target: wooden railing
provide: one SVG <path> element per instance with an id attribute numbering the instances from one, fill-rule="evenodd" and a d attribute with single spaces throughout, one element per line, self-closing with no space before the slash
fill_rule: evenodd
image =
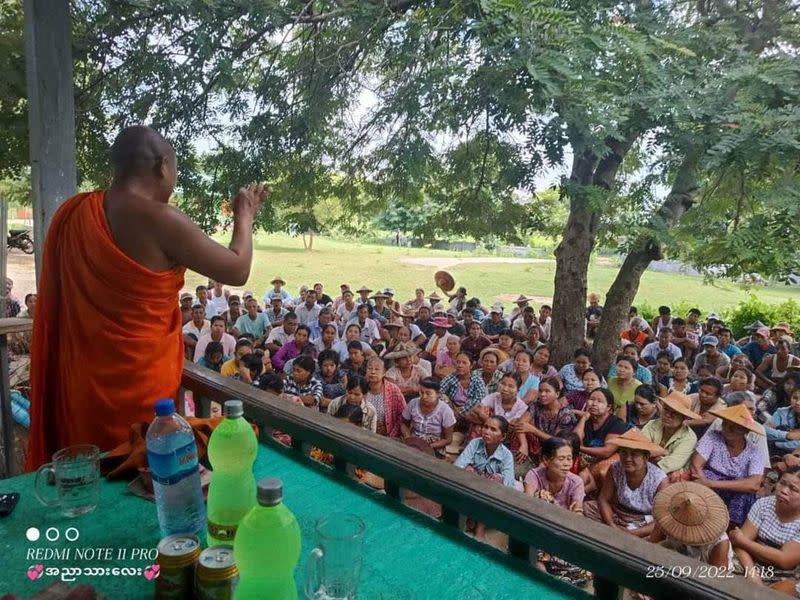
<path id="1" fill-rule="evenodd" d="M 787 597 L 738 577 L 705 578 L 702 563 L 544 502 L 535 501 L 519 492 L 488 481 L 392 440 L 342 423 L 312 410 L 284 401 L 274 395 L 186 362 L 182 382 L 183 390 L 191 390 L 199 416 L 207 416 L 211 401 L 221 403 L 230 399 L 243 400 L 246 417 L 267 428 L 275 428 L 290 434 L 298 451 L 311 444 L 336 455 L 335 467 L 346 472 L 349 464 L 366 469 L 384 478 L 386 493 L 401 502 L 401 489 L 411 490 L 442 505 L 444 522 L 458 528 L 460 515 L 471 517 L 510 536 L 509 553 L 528 561 L 531 548 L 537 548 L 562 558 L 594 573 L 595 596 L 604 599 L 619 598 L 624 588 L 640 591 L 656 598 L 687 598 L 739 600 L 776 600 Z M 692 573 L 684 577 L 670 577 L 670 573 Z"/>

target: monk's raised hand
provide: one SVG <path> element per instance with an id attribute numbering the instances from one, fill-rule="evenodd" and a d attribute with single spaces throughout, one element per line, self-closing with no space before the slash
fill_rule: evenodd
<path id="1" fill-rule="evenodd" d="M 265 199 L 272 191 L 271 187 L 263 183 L 253 183 L 240 189 L 234 200 L 233 207 L 235 215 L 254 218 L 260 210 Z"/>

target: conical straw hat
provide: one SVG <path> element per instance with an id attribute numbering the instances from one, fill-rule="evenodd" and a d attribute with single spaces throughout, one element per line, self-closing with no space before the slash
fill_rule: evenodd
<path id="1" fill-rule="evenodd" d="M 712 409 L 708 411 L 711 414 L 745 428 L 750 431 L 761 435 L 765 435 L 763 431 L 757 427 L 754 419 L 747 407 L 742 404 L 722 409 Z"/>
<path id="2" fill-rule="evenodd" d="M 621 436 L 608 440 L 608 443 L 618 447 L 645 451 L 649 452 L 652 457 L 664 456 L 665 450 L 660 446 L 652 442 L 642 434 L 640 430 L 636 428 L 631 428 Z"/>
<path id="3" fill-rule="evenodd" d="M 723 500 L 710 488 L 694 482 L 680 482 L 669 485 L 655 496 L 653 507 L 653 515 L 660 528 L 670 537 L 690 545 L 705 545 L 717 541 L 729 524 L 729 513 Z"/>

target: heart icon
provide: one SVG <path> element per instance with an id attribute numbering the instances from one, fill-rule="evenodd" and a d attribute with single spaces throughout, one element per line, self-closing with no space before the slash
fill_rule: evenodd
<path id="1" fill-rule="evenodd" d="M 144 576 L 148 581 L 155 579 L 159 576 L 160 572 L 160 565 L 154 564 L 153 565 L 147 566 L 144 571 Z"/>
<path id="2" fill-rule="evenodd" d="M 44 565 L 39 564 L 37 565 L 33 565 L 28 568 L 27 573 L 27 577 L 32 581 L 37 579 L 41 577 L 43 573 L 44 569 Z"/>

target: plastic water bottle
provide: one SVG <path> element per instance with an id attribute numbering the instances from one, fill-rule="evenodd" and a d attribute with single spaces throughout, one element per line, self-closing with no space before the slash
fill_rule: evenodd
<path id="1" fill-rule="evenodd" d="M 267 478 L 258 481 L 257 496 L 258 504 L 241 520 L 234 542 L 234 559 L 239 569 L 240 579 L 234 593 L 234 600 L 297 600 L 297 590 L 294 579 L 294 571 L 300 556 L 301 540 L 299 526 L 292 512 L 282 503 L 283 487 L 281 480 Z"/>
<path id="2" fill-rule="evenodd" d="M 146 432 L 146 442 L 149 465 L 152 478 L 160 528 L 163 536 L 181 533 L 197 534 L 203 531 L 206 523 L 205 508 L 200 477 L 197 450 L 194 435 L 190 426 L 176 411 L 173 399 L 165 399 L 157 402 L 155 406 L 156 417 Z"/>
<path id="3" fill-rule="evenodd" d="M 257 440 L 254 432 L 249 424 L 243 417 L 244 412 L 242 401 L 232 399 L 224 404 L 223 413 L 225 418 L 216 428 L 211 435 L 208 446 L 208 454 L 213 470 L 207 501 L 208 523 L 208 545 L 223 544 L 232 544 L 240 521 L 256 505 L 256 484 L 252 469 L 257 454 Z"/>

